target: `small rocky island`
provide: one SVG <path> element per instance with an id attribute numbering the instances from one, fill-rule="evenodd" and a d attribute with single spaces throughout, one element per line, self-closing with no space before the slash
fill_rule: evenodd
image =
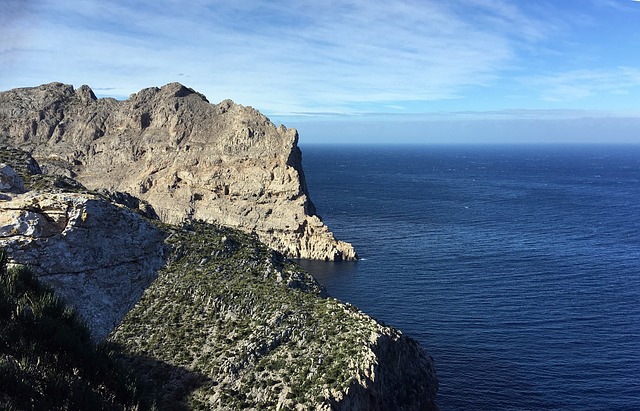
<path id="1" fill-rule="evenodd" d="M 128 100 L 98 99 L 86 85 L 76 91 L 72 86 L 56 83 L 0 93 L 0 134 L 4 148 L 0 148 L 0 244 L 12 264 L 26 265 L 81 315 L 93 339 L 119 347 L 118 361 L 136 372 L 158 409 L 433 410 L 438 386 L 433 361 L 417 343 L 394 328 L 382 325 L 356 308 L 328 296 L 321 284 L 288 258 L 356 259 L 352 246 L 336 240 L 316 214 L 305 185 L 296 131 L 274 126 L 257 111 L 226 101 L 213 106 L 200 94 L 179 84 L 142 90 Z M 0 351 L 0 365 L 17 361 L 14 354 Z M 8 395 L 0 390 L 0 402 Z"/>

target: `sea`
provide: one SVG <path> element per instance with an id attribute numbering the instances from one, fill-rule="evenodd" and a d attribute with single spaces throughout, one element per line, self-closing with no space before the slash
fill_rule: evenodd
<path id="1" fill-rule="evenodd" d="M 302 145 L 303 165 L 310 194 L 320 216 L 339 239 L 353 243 L 361 259 L 356 262 L 301 262 L 337 299 L 354 304 L 369 315 L 417 340 L 435 360 L 440 387 L 436 403 L 443 410 L 640 410 L 640 145 L 556 145 L 356 146 Z"/>

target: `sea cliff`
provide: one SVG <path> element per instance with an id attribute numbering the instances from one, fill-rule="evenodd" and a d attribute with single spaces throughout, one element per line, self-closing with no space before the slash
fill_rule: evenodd
<path id="1" fill-rule="evenodd" d="M 328 260 L 354 260 L 357 254 L 351 245 L 336 239 L 317 214 L 307 189 L 296 130 L 276 126 L 255 109 L 235 104 L 229 100 L 211 105 L 203 95 L 178 83 L 144 89 L 124 101 L 109 98 L 98 99 L 87 85 L 76 89 L 70 85 L 52 83 L 36 87 L 15 89 L 0 93 L 0 141 L 6 145 L 29 151 L 46 172 L 72 177 L 88 188 L 123 192 L 141 199 L 153 206 L 162 221 L 173 224 L 198 219 L 256 233 L 261 240 L 287 257 Z"/>
<path id="2" fill-rule="evenodd" d="M 0 150 L 0 246 L 8 252 L 10 263 L 32 266 L 36 274 L 79 312 L 95 340 L 107 339 L 121 347 L 124 358 L 153 392 L 153 398 L 160 409 L 307 409 L 346 410 L 433 409 L 437 385 L 433 361 L 416 342 L 392 328 L 379 323 L 352 306 L 329 297 L 321 285 L 304 270 L 264 244 L 256 236 L 199 220 L 176 226 L 154 220 L 150 205 L 122 200 L 122 194 L 90 191 L 71 179 L 41 174 L 38 164 L 24 152 L 7 148 Z"/>
<path id="3" fill-rule="evenodd" d="M 295 131 L 255 122 L 266 119 L 253 110 L 225 102 L 213 107 L 200 95 L 177 84 L 142 92 L 125 102 L 95 98 L 88 88 L 73 89 L 58 83 L 0 94 L 1 98 L 20 110 L 4 114 L 1 123 L 4 142 L 14 146 L 0 149 L 0 246 L 8 252 L 10 263 L 31 266 L 36 275 L 77 310 L 95 341 L 105 340 L 119 348 L 120 362 L 135 370 L 158 409 L 434 410 L 438 385 L 433 360 L 416 342 L 395 329 L 379 323 L 354 307 L 331 298 L 314 278 L 288 259 L 287 255 L 323 258 L 353 258 L 338 251 L 345 243 L 337 242 L 316 215 L 307 193 Z M 206 207 L 238 211 L 237 205 L 226 207 L 225 202 L 239 202 L 224 185 L 217 200 L 200 186 L 204 174 L 229 171 L 225 178 L 208 187 L 234 182 L 240 192 L 258 190 L 258 198 L 273 199 L 271 215 L 278 214 L 290 225 L 259 232 L 262 223 L 240 213 L 227 226 L 208 216 Z M 202 156 L 188 164 L 181 151 L 210 153 L 218 138 L 210 137 L 195 150 L 197 132 L 186 107 L 170 128 L 160 114 L 170 99 L 173 109 L 192 105 L 203 109 L 198 115 L 215 117 L 211 109 L 237 112 L 228 118 L 211 120 L 224 135 L 239 124 L 247 125 L 247 141 L 240 143 L 236 132 L 217 147 L 217 157 Z M 115 189 L 133 187 L 128 175 L 151 177 L 152 184 L 137 192 L 143 199 Z M 137 132 L 131 130 L 137 120 L 136 107 L 155 107 L 156 126 L 146 115 Z M 278 243 L 262 241 L 267 232 L 289 240 L 283 252 L 273 249 Z M 297 228 L 289 235 L 292 223 L 314 220 L 317 231 Z M 170 169 L 176 172 L 175 187 L 163 185 Z M 42 164 L 16 146 L 27 149 L 43 160 Z M 189 206 L 186 215 L 170 202 Z M 185 123 L 193 124 L 188 132 L 176 131 Z M 186 179 L 185 164 L 191 165 L 192 177 Z M 166 140 L 180 136 L 173 146 Z M 4 361 L 13 361 L 11 355 L 4 353 Z M 290 220 L 286 210 L 296 210 Z M 248 227 L 242 220 L 255 221 Z"/>

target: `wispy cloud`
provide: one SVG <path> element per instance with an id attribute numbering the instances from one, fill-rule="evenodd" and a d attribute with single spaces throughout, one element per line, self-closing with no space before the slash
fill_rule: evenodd
<path id="1" fill-rule="evenodd" d="M 633 3 L 640 2 L 640 0 L 590 0 L 595 6 L 603 8 L 610 8 L 622 11 L 632 11 L 637 5 Z"/>
<path id="2" fill-rule="evenodd" d="M 551 101 L 569 102 L 590 96 L 607 94 L 614 95 L 630 94 L 635 89 L 640 88 L 640 69 L 632 67 L 618 67 L 610 70 L 576 70 L 526 78 L 522 81 L 529 86 L 538 89 L 540 98 Z"/>
<path id="3" fill-rule="evenodd" d="M 26 19 L 31 13 L 33 6 L 30 2 L 19 0 L 3 0 L 1 5 L 0 22 L 0 59 L 2 55 L 13 51 L 22 45 L 26 39 L 26 34 L 28 26 L 24 24 Z M 4 58 L 0 62 L 2 63 Z"/>
<path id="4" fill-rule="evenodd" d="M 270 113 L 356 113 L 379 110 L 402 111 L 406 103 L 462 100 L 477 90 L 489 90 L 497 84 L 520 84 L 539 91 L 535 95 L 550 101 L 567 101 L 603 92 L 622 93 L 637 84 L 638 71 L 631 68 L 563 70 L 542 75 L 528 69 L 522 55 L 555 52 L 546 48 L 571 23 L 558 14 L 556 3 L 527 3 L 502 0 L 454 0 L 445 2 L 424 0 L 330 0 L 319 2 L 248 0 L 240 2 L 195 0 L 186 3 L 175 0 L 101 1 L 6 0 L 9 11 L 1 15 L 0 76 L 0 89 L 57 81 L 90 85 L 106 94 L 123 97 L 149 86 L 182 81 L 204 93 L 212 102 L 230 98 Z M 571 13 L 572 19 L 583 20 L 580 13 Z M 614 0 L 590 0 L 604 3 Z"/>
<path id="5" fill-rule="evenodd" d="M 305 112 L 300 112 L 277 116 L 276 119 L 285 123 L 294 124 L 300 124 L 329 121 L 336 123 L 357 121 L 363 123 L 377 123 L 382 122 L 397 123 L 416 122 L 426 124 L 437 122 L 449 122 L 453 123 L 461 121 L 481 122 L 486 121 L 543 121 L 601 119 L 629 119 L 640 120 L 640 110 L 595 110 L 573 109 L 506 109 L 502 110 L 470 111 L 444 111 L 424 113 L 381 112 L 377 113 L 365 113 Z"/>
<path id="6" fill-rule="evenodd" d="M 231 97 L 274 111 L 317 110 L 352 110 L 362 102 L 393 102 L 399 100 L 432 100 L 457 98 L 469 87 L 488 86 L 514 58 L 515 52 L 508 29 L 517 23 L 523 39 L 536 39 L 545 34 L 539 21 L 528 18 L 507 2 L 484 0 L 468 0 L 457 2 L 372 1 L 270 2 L 253 0 L 244 2 L 166 1 L 114 2 L 80 1 L 43 2 L 35 18 L 29 46 L 12 53 L 23 64 L 23 71 L 3 72 L 0 86 L 9 87 L 16 83 L 57 80 L 88 83 L 100 87 L 113 87 L 126 95 L 141 87 L 175 80 L 179 74 L 189 75 L 195 84 L 213 99 Z M 467 18 L 471 10 L 478 18 Z"/>

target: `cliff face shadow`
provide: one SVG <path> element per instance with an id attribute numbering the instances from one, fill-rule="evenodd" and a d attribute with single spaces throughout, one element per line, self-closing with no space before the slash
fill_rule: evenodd
<path id="1" fill-rule="evenodd" d="M 185 411 L 193 409 L 189 404 L 189 395 L 204 384 L 211 382 L 211 379 L 199 373 L 152 358 L 145 356 L 122 353 L 124 349 L 119 344 L 117 349 L 121 352 L 118 356 L 118 360 L 136 376 L 145 403 L 150 405 L 151 409 Z"/>

